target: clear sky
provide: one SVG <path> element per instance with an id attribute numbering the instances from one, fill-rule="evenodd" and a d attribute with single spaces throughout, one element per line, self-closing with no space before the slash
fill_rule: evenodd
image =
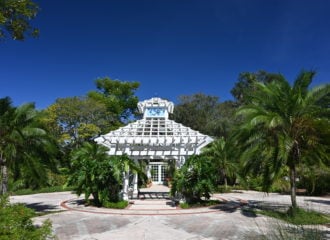
<path id="1" fill-rule="evenodd" d="M 230 92 L 240 72 L 263 70 L 282 73 L 291 83 L 302 69 L 312 69 L 318 72 L 313 84 L 329 83 L 330 71 L 330 0 L 324 0 L 97 0 L 93 1 L 77 0 L 38 0 L 41 10 L 33 24 L 40 29 L 40 38 L 19 42 L 8 40 L 0 43 L 0 97 L 10 96 L 16 105 L 34 101 L 39 109 L 45 108 L 59 98 L 85 95 L 89 90 L 95 90 L 94 79 L 107 76 L 124 81 L 137 81 L 142 84 L 136 94 L 142 100 L 156 96 L 165 98 L 176 102 L 179 95 L 188 95 L 201 92 L 205 94 L 218 96 L 223 101 L 232 98 Z"/>

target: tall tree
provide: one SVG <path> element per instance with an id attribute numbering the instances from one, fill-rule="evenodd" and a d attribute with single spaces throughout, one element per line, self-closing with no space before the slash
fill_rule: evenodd
<path id="1" fill-rule="evenodd" d="M 324 117 L 324 112 L 329 112 L 329 108 L 325 108 L 318 104 L 330 91 L 330 86 L 326 85 L 309 89 L 311 83 L 315 73 L 303 71 L 297 78 L 292 87 L 280 74 L 276 81 L 272 81 L 266 84 L 259 82 L 253 83 L 254 94 L 250 96 L 250 102 L 239 109 L 238 114 L 242 116 L 244 121 L 241 125 L 237 136 L 245 150 L 243 154 L 245 173 L 252 171 L 263 176 L 263 190 L 268 191 L 271 185 L 286 167 L 289 171 L 290 187 L 292 208 L 297 208 L 296 195 L 296 189 L 297 167 L 301 163 L 313 165 L 318 164 L 323 161 L 328 161 L 329 155 L 326 154 L 329 149 L 329 146 L 321 135 L 325 133 L 329 138 L 329 118 Z"/>
<path id="2" fill-rule="evenodd" d="M 266 72 L 266 71 L 261 70 L 259 71 L 254 73 L 248 72 L 244 72 L 240 74 L 238 80 L 235 84 L 234 88 L 231 90 L 231 94 L 233 95 L 236 100 L 236 104 L 240 105 L 245 104 L 250 102 L 251 96 L 252 95 L 253 95 L 255 90 L 256 90 L 254 85 L 257 81 L 258 82 L 266 84 L 269 83 L 273 81 L 282 80 L 283 76 L 279 74 Z"/>
<path id="3" fill-rule="evenodd" d="M 24 40 L 28 34 L 29 35 L 35 37 L 39 35 L 39 29 L 35 28 L 30 25 L 31 20 L 35 18 L 39 10 L 38 5 L 34 2 L 30 0 L 0 0 L 0 39 L 6 38 L 9 35 L 12 39 L 17 40 Z"/>
<path id="4" fill-rule="evenodd" d="M 23 175 L 32 184 L 36 184 L 45 181 L 46 175 L 44 169 L 45 165 L 52 159 L 52 153 L 54 154 L 56 150 L 52 142 L 48 137 L 46 131 L 38 127 L 37 120 L 37 112 L 35 109 L 33 104 L 25 104 L 18 107 L 13 107 L 10 98 L 6 98 L 0 99 L 0 150 L 1 182 L 1 194 L 6 193 L 8 189 L 8 183 L 9 171 L 10 169 L 15 179 Z"/>
<path id="5" fill-rule="evenodd" d="M 109 129 L 106 130 L 112 130 L 117 128 L 123 124 L 127 123 L 134 115 L 137 111 L 137 107 L 138 99 L 136 95 L 135 97 L 135 92 L 138 88 L 140 84 L 137 82 L 126 82 L 117 80 L 113 80 L 108 77 L 100 78 L 95 81 L 98 90 L 89 92 L 88 96 L 104 104 L 107 108 L 108 113 L 107 120 L 109 124 Z"/>
<path id="6" fill-rule="evenodd" d="M 206 128 L 207 124 L 208 126 L 208 121 L 214 110 L 218 106 L 219 102 L 218 97 L 214 96 L 209 96 L 202 93 L 190 95 L 183 95 L 179 97 L 179 102 L 175 107 L 173 116 L 174 120 L 192 128 L 192 129 L 200 131 L 207 134 L 208 130 Z"/>
<path id="7" fill-rule="evenodd" d="M 79 145 L 83 142 L 92 138 L 100 134 L 101 130 L 107 126 L 106 117 L 107 113 L 106 106 L 102 103 L 88 97 L 70 97 L 57 99 L 55 103 L 50 106 L 44 111 L 44 115 L 42 121 L 50 132 L 54 134 L 62 145 L 68 145 L 72 146 Z"/>
<path id="8" fill-rule="evenodd" d="M 179 97 L 179 102 L 174 109 L 174 112 L 172 118 L 176 121 L 192 128 L 193 129 L 212 136 L 218 137 L 223 136 L 227 137 L 230 133 L 235 122 L 235 106 L 234 102 L 230 101 L 223 102 L 219 102 L 219 98 L 215 96 L 206 95 L 202 93 L 198 93 L 191 95 L 183 95 Z"/>

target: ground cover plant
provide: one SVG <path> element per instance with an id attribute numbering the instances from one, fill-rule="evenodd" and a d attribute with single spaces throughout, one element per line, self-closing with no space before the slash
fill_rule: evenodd
<path id="1" fill-rule="evenodd" d="M 48 219 L 40 226 L 34 226 L 31 218 L 37 216 L 33 210 L 26 207 L 22 204 L 10 204 L 9 201 L 8 196 L 4 195 L 0 197 L 0 240 L 10 240 L 29 239 L 38 240 L 51 239 L 55 239 L 52 235 L 51 223 Z"/>
<path id="2" fill-rule="evenodd" d="M 103 205 L 103 207 L 107 208 L 120 209 L 125 209 L 129 204 L 129 202 L 127 201 L 121 201 L 117 202 L 105 202 Z"/>
<path id="3" fill-rule="evenodd" d="M 261 209 L 256 212 L 258 213 L 275 218 L 285 221 L 292 224 L 299 225 L 311 225 L 322 224 L 326 224 L 330 223 L 330 216 L 314 211 L 310 210 L 306 210 L 302 208 L 295 208 L 294 215 L 291 207 L 288 211 L 284 211 L 265 209 Z"/>
<path id="4" fill-rule="evenodd" d="M 204 207 L 213 206 L 218 205 L 223 203 L 222 201 L 218 200 L 201 200 L 201 201 L 193 203 L 185 203 L 187 202 L 181 203 L 179 204 L 180 208 L 185 209 L 193 208 Z"/>
<path id="5" fill-rule="evenodd" d="M 260 231 L 264 233 L 262 235 L 254 238 L 254 239 L 265 240 L 288 240 L 286 239 L 295 240 L 322 240 L 327 239 L 327 232 L 323 229 L 321 225 L 315 225 L 309 226 L 298 224 L 299 225 L 289 224 L 279 220 L 277 221 L 271 221 L 267 222 L 267 231 Z"/>

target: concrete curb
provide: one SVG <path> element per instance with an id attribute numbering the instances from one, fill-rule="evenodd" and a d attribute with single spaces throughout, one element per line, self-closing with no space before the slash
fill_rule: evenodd
<path id="1" fill-rule="evenodd" d="M 69 203 L 79 199 L 78 198 L 66 200 L 60 203 L 60 206 L 65 209 L 72 211 L 76 211 L 80 212 L 100 214 L 119 215 L 145 216 L 169 215 L 188 215 L 197 214 L 218 213 L 223 211 L 216 207 L 220 206 L 224 206 L 226 203 L 219 205 L 211 206 L 216 209 L 208 207 L 203 207 L 188 209 L 135 209 L 133 210 L 128 208 L 124 209 L 116 209 L 100 208 L 89 206 L 82 209 L 77 207 L 73 204 Z M 236 207 L 237 208 L 241 206 L 239 203 Z"/>

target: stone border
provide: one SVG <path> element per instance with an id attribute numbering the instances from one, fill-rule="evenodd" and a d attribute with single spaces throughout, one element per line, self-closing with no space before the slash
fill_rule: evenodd
<path id="1" fill-rule="evenodd" d="M 118 215 L 126 215 L 141 216 L 145 215 L 145 216 L 168 215 L 185 215 L 200 214 L 215 213 L 224 212 L 220 209 L 210 209 L 210 207 L 203 207 L 188 209 L 136 209 L 132 210 L 128 209 L 112 209 L 92 207 L 87 207 L 90 209 L 81 209 L 69 206 L 68 207 L 68 202 L 77 200 L 79 198 L 76 198 L 72 199 L 66 200 L 60 203 L 61 207 L 67 210 L 74 211 L 89 213 L 101 214 Z M 239 204 L 236 208 L 240 207 L 240 205 Z M 214 206 L 218 206 L 220 205 L 216 205 Z"/>

